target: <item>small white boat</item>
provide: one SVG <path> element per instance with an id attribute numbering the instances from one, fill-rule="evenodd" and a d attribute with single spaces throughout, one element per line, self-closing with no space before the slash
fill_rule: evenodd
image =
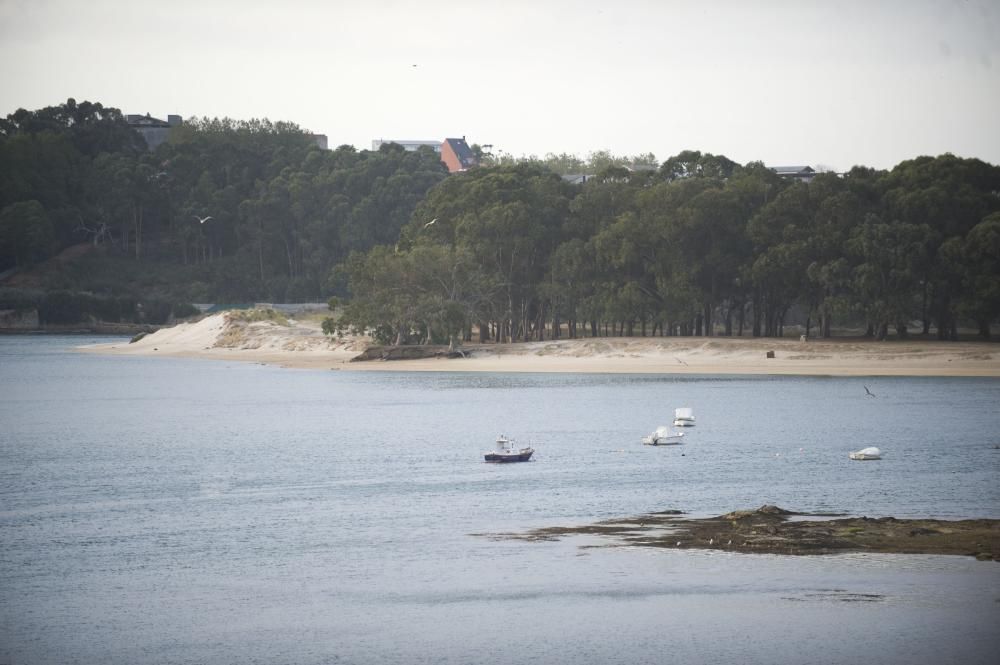
<path id="1" fill-rule="evenodd" d="M 667 426 L 660 426 L 654 432 L 647 436 L 643 437 L 642 442 L 645 445 L 674 445 L 683 443 L 684 433 L 672 431 Z"/>
<path id="2" fill-rule="evenodd" d="M 485 454 L 485 461 L 490 462 L 508 463 L 509 462 L 524 462 L 529 461 L 534 451 L 532 447 L 517 448 L 513 439 L 508 438 L 501 434 L 496 441 L 496 449 L 489 453 Z"/>
<path id="3" fill-rule="evenodd" d="M 673 424 L 676 427 L 691 427 L 695 425 L 695 419 L 693 415 L 693 411 L 691 408 L 684 407 L 675 409 L 675 418 Z"/>
<path id="4" fill-rule="evenodd" d="M 849 453 L 849 458 L 852 460 L 877 460 L 881 459 L 881 452 L 879 448 L 875 447 L 869 447 L 858 451 Z"/>

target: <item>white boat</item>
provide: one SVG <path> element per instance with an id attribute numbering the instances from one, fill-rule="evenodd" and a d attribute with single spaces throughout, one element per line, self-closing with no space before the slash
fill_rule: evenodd
<path id="1" fill-rule="evenodd" d="M 485 454 L 485 461 L 502 463 L 511 462 L 524 462 L 529 461 L 534 451 L 532 447 L 517 448 L 513 439 L 500 435 L 496 441 L 496 449 L 489 453 Z"/>
<path id="2" fill-rule="evenodd" d="M 881 452 L 879 448 L 875 447 L 869 447 L 849 454 L 849 458 L 852 460 L 877 460 L 881 459 Z"/>
<path id="3" fill-rule="evenodd" d="M 695 419 L 693 415 L 693 411 L 691 408 L 684 407 L 675 409 L 675 418 L 673 424 L 676 427 L 690 427 L 695 425 Z"/>
<path id="4" fill-rule="evenodd" d="M 660 426 L 654 432 L 647 436 L 643 437 L 642 442 L 645 445 L 672 445 L 679 444 L 683 442 L 684 433 L 672 431 L 667 426 Z"/>

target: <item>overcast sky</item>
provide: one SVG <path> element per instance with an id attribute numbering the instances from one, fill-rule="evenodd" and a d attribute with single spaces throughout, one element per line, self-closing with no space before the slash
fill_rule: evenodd
<path id="1" fill-rule="evenodd" d="M 739 1 L 534 0 L 284 1 L 0 0 L 0 115 L 62 103 L 69 97 L 97 102 L 136 114 L 285 119 L 328 137 L 331 147 L 346 143 L 364 150 L 375 139 L 436 139 L 458 136 L 516 155 L 605 150 L 624 155 L 653 152 L 661 161 L 685 148 L 723 154 L 740 163 L 758 159 L 772 165 L 811 164 L 846 170 L 856 163 L 885 169 L 914 156 L 947 152 L 1000 164 L 1000 4 L 997 0 Z"/>

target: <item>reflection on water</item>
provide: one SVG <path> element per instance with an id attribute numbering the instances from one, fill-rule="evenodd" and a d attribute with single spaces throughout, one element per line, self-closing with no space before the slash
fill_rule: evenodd
<path id="1" fill-rule="evenodd" d="M 1000 609 L 1000 565 L 963 558 L 853 555 L 793 558 L 600 547 L 600 539 L 536 543 L 501 541 L 470 535 L 594 521 L 674 508 L 707 515 L 769 503 L 800 511 L 928 517 L 1000 517 L 999 381 L 987 379 L 872 379 L 543 375 L 386 374 L 284 370 L 248 364 L 94 356 L 68 350 L 82 338 L 10 337 L 0 341 L 0 663 L 471 662 L 633 663 L 638 662 L 993 662 Z M 680 447 L 642 447 L 639 437 L 669 420 L 676 406 L 694 407 L 698 422 Z M 481 459 L 500 431 L 533 444 L 537 460 L 519 465 L 487 465 Z M 887 454 L 881 462 L 851 463 L 846 452 L 876 444 Z M 865 398 L 864 383 L 880 396 Z"/>

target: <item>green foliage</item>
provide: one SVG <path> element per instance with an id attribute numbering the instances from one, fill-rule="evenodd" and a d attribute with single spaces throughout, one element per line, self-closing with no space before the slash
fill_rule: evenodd
<path id="1" fill-rule="evenodd" d="M 311 136 L 292 123 L 263 120 L 193 119 L 171 130 L 168 141 L 151 154 L 117 110 L 71 100 L 65 105 L 32 112 L 21 110 L 0 122 L 0 211 L 4 211 L 0 236 L 0 270 L 45 259 L 74 243 L 87 242 L 104 250 L 92 264 L 127 257 L 142 266 L 142 288 L 131 289 L 141 295 L 205 301 L 247 300 L 310 301 L 329 295 L 326 277 L 351 251 L 368 249 L 376 243 L 392 243 L 427 190 L 447 174 L 434 151 L 357 151 L 346 146 L 330 152 L 316 147 Z M 87 273 L 66 284 L 59 275 L 47 288 L 66 287 L 96 291 L 121 290 L 125 280 L 113 278 L 114 270 L 97 270 L 94 281 Z M 111 273 L 114 289 L 102 281 L 101 274 Z"/>
<path id="2" fill-rule="evenodd" d="M 0 310 L 14 310 L 20 312 L 32 310 L 37 308 L 45 295 L 43 291 L 30 289 L 6 288 L 0 288 Z"/>
<path id="3" fill-rule="evenodd" d="M 74 324 L 86 321 L 95 308 L 95 300 L 92 296 L 66 291 L 53 291 L 45 295 L 39 305 L 38 311 L 40 324 Z"/>
<path id="4" fill-rule="evenodd" d="M 36 199 L 9 204 L 0 213 L 0 264 L 14 265 L 18 266 L 30 264 L 46 256 L 51 246 L 54 234 L 53 225 L 41 204 Z"/>
<path id="5" fill-rule="evenodd" d="M 92 294 L 62 290 L 46 292 L 36 303 L 41 324 L 75 324 L 93 321 L 116 323 L 121 322 L 160 325 L 167 324 L 172 317 L 188 316 L 199 312 L 192 305 L 173 305 L 168 301 L 156 299 L 146 299 L 140 302 L 129 297 L 97 296 Z"/>
<path id="6" fill-rule="evenodd" d="M 478 151 L 487 167 L 449 176 L 433 151 L 318 149 L 309 134 L 290 122 L 197 118 L 171 130 L 168 141 L 151 153 L 117 110 L 71 99 L 59 106 L 16 112 L 0 120 L 0 272 L 31 269 L 46 297 L 11 298 L 19 309 L 34 301 L 45 321 L 76 323 L 89 319 L 160 322 L 194 313 L 175 302 L 315 301 L 350 296 L 323 331 L 365 330 L 388 342 L 461 340 L 477 329 L 482 340 L 530 340 L 589 325 L 591 334 L 700 334 L 742 334 L 746 318 L 757 335 L 782 335 L 788 312 L 800 312 L 828 335 L 833 317 L 857 319 L 880 337 L 893 325 L 901 335 L 914 321 L 946 338 L 956 337 L 959 323 L 974 323 L 984 337 L 1000 315 L 997 251 L 1000 167 L 947 154 L 904 161 L 887 173 L 856 166 L 844 175 L 819 174 L 808 184 L 786 181 L 758 161 L 741 166 L 721 155 L 686 150 L 659 164 L 652 154 L 623 157 L 599 150 L 583 158 L 565 154 L 520 159 Z M 64 249 L 76 254 L 84 242 L 93 249 L 72 261 L 51 260 Z M 570 185 L 557 174 L 589 173 L 583 185 Z"/>
<path id="7" fill-rule="evenodd" d="M 201 311 L 191 303 L 178 303 L 173 305 L 172 310 L 172 314 L 175 318 L 180 319 L 187 318 L 200 315 Z"/>

